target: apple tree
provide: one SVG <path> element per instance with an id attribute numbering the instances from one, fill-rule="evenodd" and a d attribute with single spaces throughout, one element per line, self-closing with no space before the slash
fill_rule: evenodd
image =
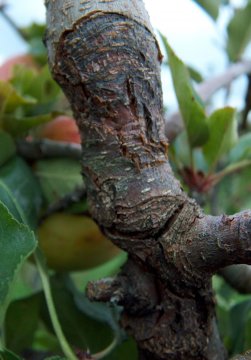
<path id="1" fill-rule="evenodd" d="M 250 82 L 251 62 L 241 58 L 250 41 L 249 17 L 251 7 L 249 2 L 242 8 L 232 8 L 232 16 L 227 27 L 226 53 L 230 64 L 224 74 L 201 82 L 201 76 L 186 66 L 175 53 L 164 35 L 159 34 L 168 59 L 164 64 L 170 68 L 180 111 L 174 117 L 164 113 L 160 77 L 160 66 L 163 57 L 141 0 L 95 1 L 47 0 L 47 27 L 44 39 L 47 47 L 50 71 L 65 93 L 65 97 L 50 76 L 45 61 L 45 51 L 41 42 L 42 26 L 34 25 L 17 31 L 30 45 L 30 55 L 26 56 L 22 66 L 5 65 L 9 72 L 0 83 L 1 130 L 0 172 L 1 254 L 0 271 L 2 275 L 0 288 L 1 304 L 1 355 L 3 359 L 41 358 L 50 359 L 190 359 L 221 360 L 250 349 L 250 242 L 250 188 Z M 234 78 L 247 73 L 248 83 L 243 109 L 238 111 L 227 104 L 224 108 L 214 109 L 210 98 L 217 90 L 227 87 L 229 94 Z M 215 21 L 223 8 L 232 6 L 226 1 L 196 1 Z M 251 355 L 247 352 L 235 359 L 248 359 Z M 196 92 L 193 82 L 199 79 L 200 83 Z"/>

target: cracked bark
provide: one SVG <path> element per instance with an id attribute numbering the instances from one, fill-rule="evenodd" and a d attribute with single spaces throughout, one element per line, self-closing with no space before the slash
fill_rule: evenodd
<path id="1" fill-rule="evenodd" d="M 103 281 L 89 285 L 89 296 L 94 299 L 115 301 L 124 306 L 121 325 L 136 339 L 141 359 L 222 360 L 227 356 L 219 338 L 215 319 L 214 300 L 211 285 L 211 275 L 224 266 L 236 263 L 251 263 L 250 242 L 250 213 L 246 212 L 230 217 L 205 216 L 196 202 L 186 196 L 173 174 L 168 162 L 168 146 L 164 131 L 160 69 L 161 56 L 141 0 L 117 0 L 81 1 L 51 0 L 47 2 L 47 22 L 48 26 L 46 38 L 50 66 L 54 77 L 62 87 L 70 102 L 79 126 L 82 139 L 82 163 L 91 214 L 108 237 L 129 254 L 128 262 L 114 281 Z"/>

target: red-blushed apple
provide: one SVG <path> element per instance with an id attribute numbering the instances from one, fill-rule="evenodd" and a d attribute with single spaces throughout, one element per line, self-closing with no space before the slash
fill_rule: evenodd
<path id="1" fill-rule="evenodd" d="M 0 67 L 0 80 L 5 81 L 9 81 L 11 78 L 13 74 L 13 69 L 15 65 L 19 65 L 20 64 L 24 65 L 29 68 L 37 69 L 37 66 L 34 60 L 31 55 L 27 54 L 22 54 L 24 55 L 20 55 L 12 57 L 5 61 Z"/>
<path id="2" fill-rule="evenodd" d="M 79 144 L 81 141 L 79 132 L 78 128 L 74 119 L 68 116 L 62 115 L 57 117 L 48 123 L 42 126 L 39 131 L 39 136 L 40 138 L 44 138 L 52 140 L 61 141 Z"/>

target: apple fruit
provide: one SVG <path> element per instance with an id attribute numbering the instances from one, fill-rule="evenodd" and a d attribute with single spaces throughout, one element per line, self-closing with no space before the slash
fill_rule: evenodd
<path id="1" fill-rule="evenodd" d="M 34 60 L 30 54 L 22 54 L 24 55 L 20 55 L 12 57 L 5 61 L 0 67 L 0 80 L 5 81 L 9 81 L 11 78 L 13 74 L 13 69 L 15 65 L 17 65 L 21 64 L 25 66 L 31 68 L 36 69 L 38 68 Z"/>
<path id="2" fill-rule="evenodd" d="M 81 140 L 79 130 L 76 124 L 76 121 L 72 117 L 64 115 L 60 115 L 55 118 L 51 121 L 41 127 L 40 127 L 38 136 L 41 138 L 44 138 L 52 140 L 68 142 L 73 143 L 80 144 Z"/>
<path id="3" fill-rule="evenodd" d="M 74 271 L 90 269 L 99 265 L 111 259 L 121 251 L 109 240 L 103 235 L 95 222 L 90 218 L 86 216 L 66 213 L 55 213 L 51 215 L 39 226 L 37 234 L 40 247 L 46 258 L 48 266 L 52 269 L 59 271 Z"/>

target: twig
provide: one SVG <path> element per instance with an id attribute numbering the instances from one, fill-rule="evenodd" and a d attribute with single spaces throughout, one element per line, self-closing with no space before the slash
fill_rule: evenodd
<path id="1" fill-rule="evenodd" d="M 219 75 L 200 84 L 197 88 L 197 92 L 203 101 L 207 102 L 214 93 L 218 91 L 218 90 L 227 86 L 234 80 L 238 77 L 242 75 L 251 73 L 251 61 L 242 61 L 229 67 L 226 71 Z M 166 134 L 170 142 L 174 140 L 178 134 L 182 131 L 183 127 L 184 127 L 181 115 L 178 111 L 169 116 L 166 120 L 165 124 L 165 128 Z"/>
<path id="2" fill-rule="evenodd" d="M 218 90 L 227 86 L 234 80 L 238 77 L 244 74 L 249 74 L 251 71 L 251 61 L 244 61 L 244 60 L 240 62 L 230 66 L 226 71 L 221 74 L 202 83 L 197 87 L 197 91 L 203 101 L 208 101 L 211 96 Z"/>
<path id="3" fill-rule="evenodd" d="M 48 139 L 38 140 L 22 140 L 17 140 L 17 150 L 20 155 L 25 158 L 31 160 L 38 160 L 43 158 L 64 157 L 72 158 L 80 160 L 81 156 L 81 147 L 79 144 L 75 144 L 66 142 L 49 140 Z"/>
<path id="4" fill-rule="evenodd" d="M 226 176 L 241 170 L 246 167 L 250 166 L 251 164 L 251 160 L 249 159 L 245 160 L 243 160 L 237 163 L 235 163 L 231 164 L 222 170 L 212 176 L 213 180 L 213 184 L 217 184 L 222 178 Z"/>
<path id="5" fill-rule="evenodd" d="M 245 99 L 245 107 L 242 116 L 242 120 L 240 126 L 240 130 L 243 131 L 247 130 L 248 122 L 247 124 L 248 114 L 251 109 L 251 76 L 250 74 L 247 76 L 248 82 Z"/>
<path id="6" fill-rule="evenodd" d="M 55 333 L 60 344 L 62 350 L 64 354 L 68 360 L 77 360 L 77 357 L 71 348 L 63 332 L 57 313 L 52 294 L 49 276 L 47 269 L 44 263 L 41 254 L 37 248 L 34 254 L 38 271 L 40 275 L 43 288 L 47 306 L 50 317 Z"/>
<path id="7" fill-rule="evenodd" d="M 5 10 L 7 6 L 8 5 L 4 2 L 3 2 L 1 3 L 0 4 L 0 12 L 4 18 L 9 24 L 17 33 L 26 43 L 27 41 L 27 39 L 25 35 L 21 29 L 21 27 L 20 29 L 8 14 L 7 14 Z"/>
<path id="8" fill-rule="evenodd" d="M 82 199 L 84 199 L 86 194 L 86 190 L 84 184 L 80 187 L 76 187 L 72 192 L 67 194 L 54 203 L 50 205 L 42 216 L 40 220 L 40 224 L 41 223 L 48 217 L 52 214 L 56 212 L 62 211 L 68 208 L 73 204 L 78 202 Z M 87 210 L 84 214 L 85 216 L 89 215 L 90 216 L 88 211 Z"/>

